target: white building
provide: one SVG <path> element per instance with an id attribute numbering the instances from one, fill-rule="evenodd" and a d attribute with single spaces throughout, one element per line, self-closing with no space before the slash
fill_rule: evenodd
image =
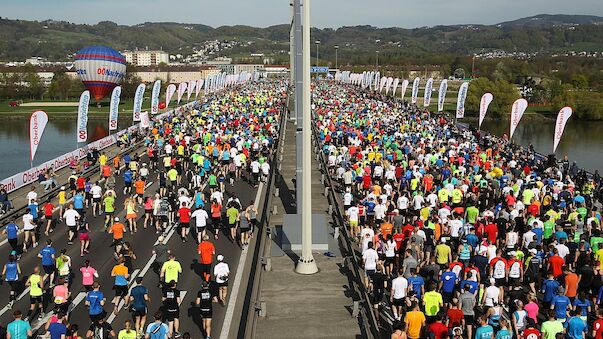
<path id="1" fill-rule="evenodd" d="M 154 51 L 144 50 L 138 51 L 125 51 L 122 53 L 125 57 L 127 62 L 133 65 L 138 66 L 154 66 L 162 63 L 169 64 L 169 54 L 163 51 Z"/>

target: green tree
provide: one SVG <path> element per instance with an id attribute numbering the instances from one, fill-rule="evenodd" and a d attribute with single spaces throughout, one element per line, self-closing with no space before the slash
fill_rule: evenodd
<path id="1" fill-rule="evenodd" d="M 583 74 L 573 74 L 571 78 L 571 82 L 574 87 L 578 89 L 584 89 L 588 88 L 588 78 Z"/>
<path id="2" fill-rule="evenodd" d="M 488 109 L 488 115 L 497 118 L 506 117 L 506 114 L 510 111 L 513 101 L 519 98 L 519 93 L 513 84 L 503 80 L 493 82 L 487 78 L 479 78 L 470 82 L 466 103 L 467 116 L 478 116 L 481 98 L 484 93 L 490 92 L 493 96 L 493 100 Z"/>
<path id="3" fill-rule="evenodd" d="M 62 100 L 66 100 L 73 85 L 73 81 L 63 72 L 58 72 L 54 74 L 54 75 L 50 85 L 48 89 L 48 92 L 51 98 L 56 99 Z"/>

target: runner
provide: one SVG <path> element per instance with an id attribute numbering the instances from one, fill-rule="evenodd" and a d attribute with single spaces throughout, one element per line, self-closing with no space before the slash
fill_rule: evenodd
<path id="1" fill-rule="evenodd" d="M 212 301 L 213 297 L 210 291 L 209 284 L 207 281 L 203 281 L 201 290 L 198 292 L 197 297 L 195 303 L 199 308 L 203 326 L 203 330 L 206 339 L 210 339 L 211 335 L 211 326 L 213 314 L 213 303 Z"/>
<path id="2" fill-rule="evenodd" d="M 136 333 L 141 337 L 145 327 L 147 311 L 147 303 L 151 300 L 148 294 L 148 290 L 143 284 L 143 277 L 136 277 L 136 286 L 132 288 L 126 300 L 126 305 L 131 305 L 130 309 L 134 320 Z"/>
<path id="3" fill-rule="evenodd" d="M 16 290 L 19 279 L 21 273 L 21 269 L 17 261 L 16 251 L 12 251 L 8 258 L 8 262 L 3 266 L 2 276 L 6 282 L 10 285 L 9 301 L 8 308 L 10 309 L 14 305 L 16 298 Z"/>
<path id="4" fill-rule="evenodd" d="M 216 257 L 217 263 L 214 267 L 213 273 L 217 284 L 219 289 L 219 293 L 218 298 L 220 304 L 225 306 L 227 296 L 228 288 L 228 281 L 230 270 L 228 264 L 224 262 L 224 256 L 220 254 Z"/>
<path id="5" fill-rule="evenodd" d="M 209 240 L 209 235 L 204 235 L 202 240 L 198 246 L 198 253 L 200 256 L 199 262 L 201 266 L 201 271 L 203 275 L 204 282 L 209 282 L 211 275 L 211 266 L 213 262 L 213 257 L 215 254 L 215 246 Z"/>

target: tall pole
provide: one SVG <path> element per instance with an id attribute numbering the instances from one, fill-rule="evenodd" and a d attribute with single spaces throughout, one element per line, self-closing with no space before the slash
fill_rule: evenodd
<path id="1" fill-rule="evenodd" d="M 303 184 L 302 197 L 303 207 L 301 217 L 302 252 L 296 267 L 296 272 L 302 274 L 313 274 L 319 271 L 312 254 L 312 237 L 311 174 L 311 151 L 312 147 L 311 140 L 311 108 L 310 61 L 310 0 L 304 0 L 303 7 L 303 81 L 303 120 L 302 125 L 303 129 L 302 134 L 304 151 L 302 157 L 302 178 Z"/>
<path id="2" fill-rule="evenodd" d="M 294 3 L 292 0 L 290 4 L 292 11 L 292 18 L 290 32 L 290 64 L 289 68 L 290 74 L 290 83 L 289 81 L 290 88 L 293 88 L 295 84 L 294 82 L 295 80 L 295 74 L 294 70 L 295 70 L 294 66 L 295 62 L 295 28 L 294 24 L 295 18 L 295 10 Z"/>
<path id="3" fill-rule="evenodd" d="M 338 52 L 339 46 L 337 45 L 334 46 L 335 50 L 335 69 L 338 70 Z"/>
<path id="4" fill-rule="evenodd" d="M 303 110 L 303 60 L 302 17 L 301 0 L 293 0 L 294 4 L 294 38 L 295 58 L 294 62 L 295 80 L 295 111 L 296 139 L 296 143 L 298 150 L 296 153 L 296 180 L 295 184 L 296 200 L 296 214 L 301 215 L 302 207 L 303 207 L 301 198 L 302 186 L 302 150 L 302 132 Z"/>
<path id="5" fill-rule="evenodd" d="M 378 69 L 379 65 L 378 59 L 379 53 L 378 49 L 376 52 L 376 69 Z"/>

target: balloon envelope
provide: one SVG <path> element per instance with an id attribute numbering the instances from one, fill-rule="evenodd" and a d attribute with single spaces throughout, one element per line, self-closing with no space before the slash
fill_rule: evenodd
<path id="1" fill-rule="evenodd" d="M 160 110 L 161 109 L 164 109 L 166 107 L 166 103 L 164 102 L 160 102 L 158 106 Z"/>
<path id="2" fill-rule="evenodd" d="M 77 74 L 94 98 L 98 101 L 105 97 L 109 93 L 124 79 L 126 72 L 126 64 L 125 57 L 118 52 L 108 47 L 102 46 L 90 46 L 82 49 L 75 54 L 75 66 Z"/>

